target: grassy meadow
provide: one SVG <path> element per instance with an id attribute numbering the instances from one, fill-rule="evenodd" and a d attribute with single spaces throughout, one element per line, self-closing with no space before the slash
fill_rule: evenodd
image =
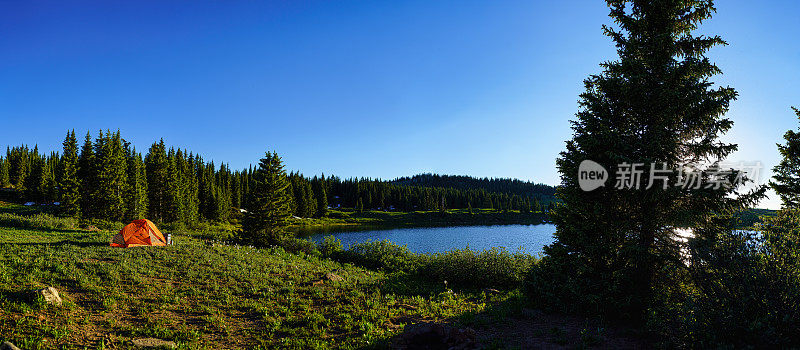
<path id="1" fill-rule="evenodd" d="M 413 254 L 406 249 L 386 242 L 362 245 L 350 251 L 341 251 L 334 242 L 326 242 L 310 253 L 290 253 L 281 248 L 261 248 L 213 243 L 195 234 L 178 234 L 173 246 L 120 249 L 107 246 L 115 230 L 81 230 L 75 220 L 55 217 L 29 208 L 3 203 L 0 225 L 0 340 L 11 341 L 22 349 L 131 348 L 133 339 L 152 337 L 176 342 L 181 349 L 226 348 L 387 348 L 407 323 L 436 322 L 477 329 L 481 345 L 501 348 L 515 341 L 494 331 L 518 322 L 513 317 L 527 317 L 521 282 L 533 259 L 505 252 L 458 251 L 429 256 Z M 567 345 L 572 339 L 565 336 L 572 330 L 579 345 L 582 339 L 577 333 L 585 330 L 567 326 L 563 329 L 549 326 L 535 334 L 545 340 Z M 31 291 L 48 286 L 56 287 L 64 302 L 59 308 L 34 297 Z M 469 280 L 478 270 L 483 279 Z"/>

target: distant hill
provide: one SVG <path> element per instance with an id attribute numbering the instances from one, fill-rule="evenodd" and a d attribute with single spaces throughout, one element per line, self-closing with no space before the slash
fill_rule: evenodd
<path id="1" fill-rule="evenodd" d="M 548 202 L 554 199 L 556 187 L 540 183 L 536 183 L 508 178 L 478 178 L 469 176 L 457 175 L 442 175 L 426 173 L 415 175 L 411 177 L 401 177 L 391 181 L 392 184 L 404 186 L 411 186 L 445 188 L 450 188 L 462 190 L 479 189 L 492 193 L 515 195 L 522 197 L 535 198 L 544 203 Z"/>

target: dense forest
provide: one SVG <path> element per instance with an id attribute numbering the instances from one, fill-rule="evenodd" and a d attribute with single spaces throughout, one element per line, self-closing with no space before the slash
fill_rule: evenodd
<path id="1" fill-rule="evenodd" d="M 0 188 L 13 189 L 4 193 L 18 200 L 42 203 L 58 203 L 62 212 L 68 216 L 116 221 L 126 221 L 144 217 L 163 222 L 222 221 L 242 209 L 247 210 L 251 197 L 253 167 L 234 171 L 225 163 L 217 164 L 187 150 L 166 146 L 163 139 L 152 144 L 146 154 L 142 154 L 117 132 L 100 131 L 96 138 L 87 133 L 80 147 L 74 130 L 68 132 L 61 152 L 41 153 L 38 148 L 25 145 L 7 148 L 5 157 L 0 157 Z M 299 217 L 317 217 L 326 215 L 328 208 L 352 208 L 359 210 L 407 211 L 479 208 L 536 212 L 551 204 L 555 188 L 546 185 L 507 179 L 481 179 L 464 176 L 445 176 L 426 174 L 392 181 L 364 178 L 341 179 L 335 176 L 320 176 L 306 177 L 299 173 L 289 173 L 291 213 Z"/>

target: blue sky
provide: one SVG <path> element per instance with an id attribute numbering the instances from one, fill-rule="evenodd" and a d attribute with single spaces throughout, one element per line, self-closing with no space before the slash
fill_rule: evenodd
<path id="1" fill-rule="evenodd" d="M 256 162 L 266 149 L 281 153 L 289 169 L 311 174 L 391 178 L 424 172 L 518 178 L 551 184 L 559 183 L 554 160 L 571 134 L 568 122 L 577 110 L 577 101 L 585 76 L 599 72 L 598 63 L 616 57 L 612 44 L 600 31 L 601 25 L 610 22 L 603 0 L 546 1 L 423 1 L 0 1 L 0 145 L 37 144 L 44 150 L 58 150 L 66 130 L 73 128 L 82 136 L 87 130 L 118 129 L 142 151 L 161 136 L 169 144 L 202 154 L 207 160 L 224 161 L 239 169 Z M 741 146 L 731 160 L 762 161 L 768 170 L 779 160 L 775 144 L 786 130 L 798 126 L 789 106 L 800 105 L 800 25 L 796 24 L 800 3 L 789 0 L 741 1 L 719 1 L 717 15 L 701 30 L 722 35 L 731 45 L 715 49 L 709 55 L 726 73 L 715 81 L 737 88 L 741 96 L 728 115 L 736 124 L 725 139 Z M 775 198 L 761 205 L 776 208 Z"/>

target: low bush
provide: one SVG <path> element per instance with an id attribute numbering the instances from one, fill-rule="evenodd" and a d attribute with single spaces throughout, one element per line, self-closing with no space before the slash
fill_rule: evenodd
<path id="1" fill-rule="evenodd" d="M 396 244 L 387 240 L 369 241 L 353 245 L 349 250 L 345 251 L 341 254 L 340 259 L 351 263 L 369 268 L 379 269 L 383 269 L 390 272 L 413 272 L 420 266 L 421 260 L 420 256 L 410 251 L 407 247 Z"/>
<path id="2" fill-rule="evenodd" d="M 369 241 L 352 246 L 349 250 L 344 250 L 340 241 L 329 236 L 317 246 L 322 256 L 374 269 L 382 269 L 388 272 L 399 272 L 408 274 L 418 279 L 438 283 L 447 281 L 448 285 L 466 288 L 511 288 L 521 285 L 530 267 L 536 262 L 536 258 L 520 252 L 512 253 L 504 249 L 493 249 L 486 251 L 477 251 L 465 249 L 433 254 L 417 254 L 410 251 L 407 247 L 398 245 L 387 240 L 379 241 Z"/>
<path id="3" fill-rule="evenodd" d="M 691 314 L 685 317 L 686 341 L 705 347 L 748 348 L 794 348 L 800 341 L 800 211 L 780 211 L 775 217 L 765 218 L 763 224 L 756 227 L 760 232 L 734 231 L 724 228 L 696 230 L 696 235 L 701 238 L 693 241 L 691 269 L 694 292 L 689 294 L 686 304 L 691 305 Z"/>
<path id="4" fill-rule="evenodd" d="M 476 251 L 468 249 L 456 250 L 424 256 L 424 262 L 419 272 L 427 278 L 439 281 L 447 281 L 452 285 L 471 287 L 514 287 L 520 285 L 525 278 L 529 269 L 535 263 L 536 258 L 521 252 L 512 253 L 504 249 L 493 248 L 485 251 Z"/>
<path id="5" fill-rule="evenodd" d="M 322 257 L 329 258 L 334 258 L 341 255 L 344 250 L 343 245 L 340 240 L 337 239 L 332 236 L 326 236 L 322 242 L 317 245 L 317 249 L 321 252 Z"/>
<path id="6" fill-rule="evenodd" d="M 11 213 L 0 213 L 0 226 L 22 228 L 49 230 L 71 230 L 79 228 L 77 221 L 73 218 L 58 217 L 50 214 L 40 213 L 29 215 L 23 215 Z"/>
<path id="7" fill-rule="evenodd" d="M 304 253 L 308 255 L 318 255 L 319 253 L 316 246 L 314 242 L 306 239 L 292 238 L 287 238 L 281 243 L 281 247 L 286 251 L 292 253 Z"/>

